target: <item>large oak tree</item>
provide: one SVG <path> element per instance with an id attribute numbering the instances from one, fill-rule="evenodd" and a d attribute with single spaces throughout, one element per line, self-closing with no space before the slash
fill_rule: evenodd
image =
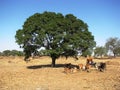
<path id="1" fill-rule="evenodd" d="M 33 54 L 37 52 L 41 47 L 44 47 L 47 53 L 52 59 L 52 68 L 53 66 L 54 68 L 56 59 L 60 57 L 61 56 L 70 57 L 68 56 L 73 56 L 73 57 L 77 56 L 78 52 L 83 52 L 90 48 L 90 49 L 94 47 L 95 45 L 94 37 L 88 29 L 88 25 L 81 20 L 77 18 L 73 15 L 71 14 L 63 15 L 60 13 L 49 12 L 45 12 L 43 13 L 37 13 L 31 16 L 25 21 L 22 29 L 17 30 L 15 37 L 16 38 L 16 42 L 23 48 L 25 55 L 25 60 L 31 56 L 31 54 Z"/>

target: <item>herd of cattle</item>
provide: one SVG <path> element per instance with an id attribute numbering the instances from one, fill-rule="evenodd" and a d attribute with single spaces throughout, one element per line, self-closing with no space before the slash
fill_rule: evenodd
<path id="1" fill-rule="evenodd" d="M 104 72 L 102 71 L 106 70 L 106 63 L 104 62 L 93 62 L 93 58 L 89 57 L 88 59 L 87 57 L 86 63 L 84 66 L 82 63 L 77 65 L 73 65 L 70 63 L 65 64 L 64 69 L 64 71 L 67 75 L 69 73 L 73 73 L 79 71 L 85 71 L 90 72 L 91 68 L 93 68 L 101 72 Z"/>

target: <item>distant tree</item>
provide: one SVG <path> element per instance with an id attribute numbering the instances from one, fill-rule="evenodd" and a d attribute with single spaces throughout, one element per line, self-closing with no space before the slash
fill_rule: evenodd
<path id="1" fill-rule="evenodd" d="M 105 47 L 101 46 L 97 46 L 94 50 L 94 56 L 96 57 L 97 56 L 101 56 L 102 58 L 102 56 L 107 54 L 106 49 Z"/>
<path id="2" fill-rule="evenodd" d="M 6 50 L 2 52 L 1 51 L 0 55 L 5 56 L 24 56 L 24 53 L 22 51 L 12 50 Z"/>
<path id="3" fill-rule="evenodd" d="M 107 49 L 107 51 L 112 52 L 114 55 L 114 57 L 117 57 L 115 56 L 120 55 L 120 39 L 119 39 L 116 37 L 112 38 L 112 37 L 108 39 L 105 45 Z"/>
<path id="4" fill-rule="evenodd" d="M 21 51 L 15 50 L 12 50 L 11 53 L 12 56 L 23 56 L 25 54 Z"/>
<path id="5" fill-rule="evenodd" d="M 16 50 L 12 50 L 11 53 L 12 56 L 16 56 L 18 51 Z"/>
<path id="6" fill-rule="evenodd" d="M 30 54 L 34 54 L 42 47 L 44 47 L 45 48 L 44 53 L 49 55 L 52 59 L 52 68 L 53 66 L 54 68 L 56 59 L 60 57 L 61 56 L 70 57 L 68 56 L 76 57 L 78 53 L 78 51 L 84 52 L 89 48 L 93 48 L 95 45 L 94 36 L 88 30 L 88 25 L 81 20 L 76 18 L 74 15 L 70 14 L 68 14 L 64 16 L 60 13 L 49 12 L 45 12 L 41 14 L 39 13 L 37 13 L 29 17 L 25 22 L 22 29 L 20 29 L 16 32 L 15 39 L 16 37 L 16 41 L 20 46 L 20 47 L 24 49 L 25 56 L 25 60 L 26 60 L 32 55 Z"/>
<path id="7" fill-rule="evenodd" d="M 3 53 L 4 56 L 10 56 L 11 55 L 11 51 L 9 50 L 4 50 Z"/>
<path id="8" fill-rule="evenodd" d="M 119 48 L 115 50 L 117 51 L 115 51 L 117 56 L 120 56 L 120 47 L 117 47 Z"/>

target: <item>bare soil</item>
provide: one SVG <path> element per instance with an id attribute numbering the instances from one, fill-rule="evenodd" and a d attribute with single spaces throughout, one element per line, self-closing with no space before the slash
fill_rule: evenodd
<path id="1" fill-rule="evenodd" d="M 105 62 L 107 63 L 107 67 L 106 71 L 102 72 L 99 71 L 95 69 L 91 69 L 90 72 L 83 71 L 79 71 L 74 73 L 66 74 L 64 73 L 64 69 L 63 67 L 65 63 L 71 63 L 75 65 L 77 65 L 81 63 L 85 64 L 86 60 L 85 58 L 81 57 L 76 61 L 72 58 L 68 58 L 67 60 L 64 58 L 60 58 L 56 61 L 57 67 L 55 68 L 51 68 L 50 66 L 51 62 L 51 58 L 46 56 L 42 57 L 36 58 L 27 63 L 25 61 L 24 63 L 23 57 L 14 57 L 10 56 L 12 57 L 0 57 L 0 90 L 120 90 L 120 58 L 110 59 L 92 59 L 96 62 Z"/>

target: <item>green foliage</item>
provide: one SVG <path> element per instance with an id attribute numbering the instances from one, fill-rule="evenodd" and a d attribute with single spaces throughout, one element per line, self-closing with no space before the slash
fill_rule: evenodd
<path id="1" fill-rule="evenodd" d="M 2 56 L 24 56 L 24 53 L 22 51 L 12 50 L 6 50 L 2 52 L 0 54 Z"/>
<path id="2" fill-rule="evenodd" d="M 87 50 L 89 48 L 93 48 L 95 45 L 94 36 L 88 30 L 88 25 L 81 20 L 76 18 L 74 15 L 70 14 L 68 14 L 64 16 L 60 13 L 49 12 L 45 12 L 41 14 L 39 13 L 37 13 L 29 17 L 25 22 L 22 29 L 19 29 L 16 33 L 16 37 L 15 35 L 16 41 L 24 50 L 25 54 L 25 60 L 31 56 L 31 54 L 33 54 L 38 51 L 41 47 L 43 47 L 45 48 L 45 52 L 44 53 L 49 55 L 52 59 L 52 61 L 54 61 L 61 56 L 65 56 L 67 57 L 72 56 L 76 56 L 78 53 L 78 51 L 83 52 Z"/>
<path id="3" fill-rule="evenodd" d="M 112 52 L 114 55 L 115 56 L 120 55 L 120 39 L 119 39 L 116 37 L 112 38 L 112 37 L 108 39 L 105 45 L 108 52 Z"/>
<path id="4" fill-rule="evenodd" d="M 3 55 L 6 56 L 10 56 L 11 55 L 11 51 L 9 50 L 5 50 L 4 52 L 3 50 Z"/>
<path id="5" fill-rule="evenodd" d="M 107 54 L 106 49 L 106 48 L 102 46 L 98 47 L 100 46 L 97 46 L 94 51 L 94 56 L 96 57 L 97 56 L 101 56 L 102 58 L 102 56 Z"/>
<path id="6" fill-rule="evenodd" d="M 24 53 L 22 51 L 12 50 L 11 53 L 12 56 L 24 56 Z"/>

